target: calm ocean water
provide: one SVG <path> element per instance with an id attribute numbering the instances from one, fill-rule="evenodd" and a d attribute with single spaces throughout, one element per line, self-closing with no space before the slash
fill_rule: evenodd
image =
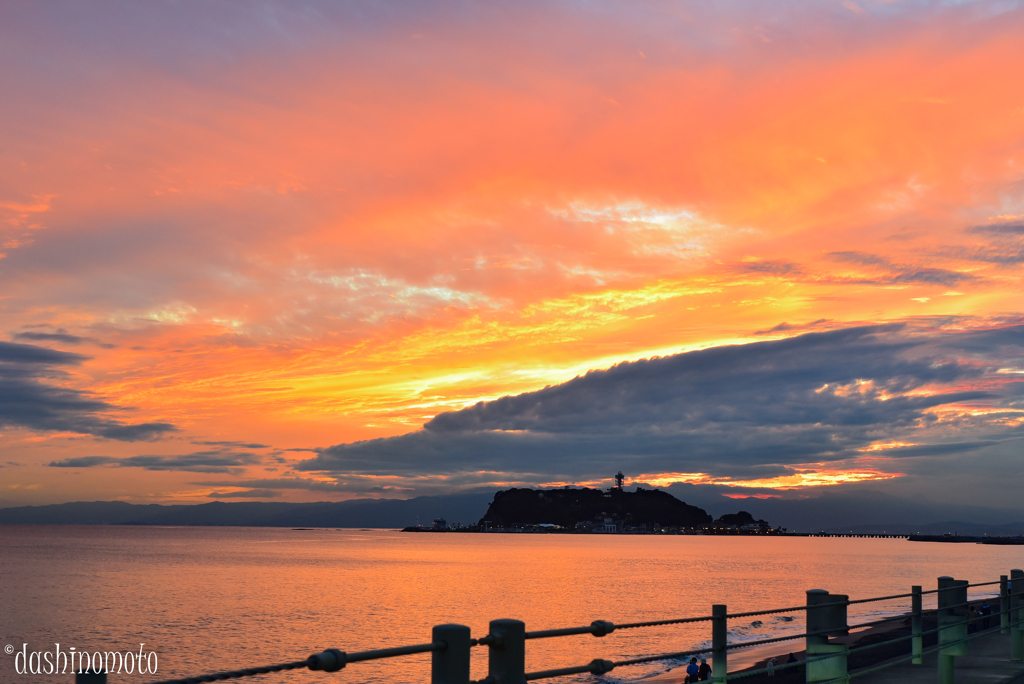
<path id="1" fill-rule="evenodd" d="M 486 635 L 488 620 L 506 617 L 524 620 L 528 630 L 583 625 L 599 618 L 622 622 L 710 614 L 711 603 L 726 603 L 731 612 L 804 604 L 806 589 L 821 588 L 856 598 L 906 592 L 913 583 L 934 589 L 936 576 L 947 574 L 978 583 L 1024 566 L 1024 547 L 915 543 L 904 540 L 805 538 L 413 534 L 386 531 L 90 526 L 0 526 L 0 644 L 41 651 L 72 647 L 94 651 L 139 649 L 140 641 L 159 655 L 158 676 L 112 675 L 110 684 L 148 681 L 299 659 L 330 646 L 349 651 L 430 641 L 431 626 L 449 621 L 468 624 L 476 637 Z M 617 659 L 690 648 L 710 638 L 708 625 L 620 631 L 601 639 L 587 636 L 529 642 L 527 650 L 528 670 L 583 664 L 594 658 Z M 429 654 L 353 665 L 334 675 L 304 671 L 260 677 L 264 682 L 423 682 L 429 678 Z M 733 639 L 746 640 L 802 629 L 802 613 L 729 623 Z M 13 655 L 0 655 L 0 682 L 67 682 L 70 678 L 15 674 Z M 906 602 L 851 607 L 851 622 L 905 610 Z M 648 677 L 678 663 L 617 669 L 608 680 L 625 681 Z M 472 677 L 486 675 L 486 649 L 478 648 Z"/>

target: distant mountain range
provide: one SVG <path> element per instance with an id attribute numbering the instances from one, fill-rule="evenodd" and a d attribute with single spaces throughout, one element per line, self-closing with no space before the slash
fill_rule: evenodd
<path id="1" fill-rule="evenodd" d="M 472 524 L 482 519 L 495 497 L 494 491 L 403 499 L 362 499 L 339 502 L 296 503 L 268 502 L 217 502 L 193 505 L 139 505 L 120 502 L 81 502 L 49 505 L 0 508 L 0 523 L 107 524 L 375 528 L 397 529 L 418 524 L 429 524 L 433 518 L 443 517 L 450 523 Z M 876 533 L 880 532 L 1008 536 L 1024 533 L 1024 512 L 975 506 L 961 506 L 911 500 L 869 490 L 826 491 L 813 498 L 732 499 L 710 489 L 689 485 L 675 485 L 662 489 L 680 500 L 716 516 L 742 509 L 791 531 Z"/>
<path id="2" fill-rule="evenodd" d="M 296 527 L 385 528 L 400 528 L 420 522 L 428 523 L 435 517 L 443 516 L 452 522 L 476 523 L 495 495 L 488 492 L 434 497 L 422 497 L 406 500 L 380 499 L 363 499 L 338 502 L 294 503 L 270 502 L 215 502 L 192 505 L 139 505 L 120 502 L 82 502 L 37 506 L 27 506 L 0 509 L 0 523 L 15 524 L 109 524 L 132 525 Z"/>

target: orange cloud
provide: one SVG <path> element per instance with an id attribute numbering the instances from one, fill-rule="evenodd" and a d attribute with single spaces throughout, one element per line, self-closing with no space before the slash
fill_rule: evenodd
<path id="1" fill-rule="evenodd" d="M 731 487 L 756 489 L 760 488 L 784 490 L 894 479 L 906 475 L 902 473 L 886 472 L 871 468 L 852 468 L 844 464 L 811 464 L 805 467 L 791 466 L 792 474 L 768 478 L 742 480 L 729 478 L 713 477 L 703 473 L 683 473 L 643 474 L 634 479 L 639 482 L 644 482 L 659 487 L 665 487 L 677 483 L 720 485 Z M 749 496 L 746 494 L 725 494 L 725 496 Z"/>

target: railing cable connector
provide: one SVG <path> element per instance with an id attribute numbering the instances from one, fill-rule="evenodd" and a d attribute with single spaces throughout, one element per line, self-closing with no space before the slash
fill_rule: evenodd
<path id="1" fill-rule="evenodd" d="M 319 654 L 311 655 L 308 660 L 308 669 L 328 672 L 334 672 L 343 669 L 347 663 L 347 653 L 334 648 L 323 651 Z"/>

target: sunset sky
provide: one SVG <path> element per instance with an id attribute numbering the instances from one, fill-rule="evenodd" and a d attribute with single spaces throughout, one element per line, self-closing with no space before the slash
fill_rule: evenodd
<path id="1" fill-rule="evenodd" d="M 1019 495 L 1024 451 L 1024 4 L 1004 1 L 781 1 L 776 2 L 258 3 L 236 2 L 0 2 L 0 506 L 98 500 L 169 503 L 397 498 L 514 486 L 606 485 L 620 468 L 632 483 L 705 485 L 731 496 L 794 496 L 833 485 L 876 488 L 903 496 L 1024 508 Z"/>

